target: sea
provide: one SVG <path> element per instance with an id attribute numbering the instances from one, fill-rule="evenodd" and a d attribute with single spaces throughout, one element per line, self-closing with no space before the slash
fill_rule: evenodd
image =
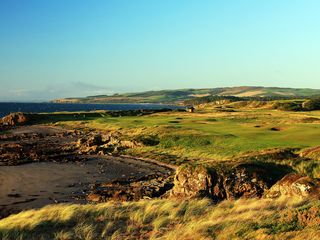
<path id="1" fill-rule="evenodd" d="M 183 108 L 180 106 L 161 104 L 93 104 L 71 103 L 32 103 L 4 102 L 0 103 L 0 118 L 1 118 L 9 114 L 14 112 L 37 113 L 66 112 L 64 111 L 73 112 L 83 111 L 106 110 L 130 110 L 151 109 L 174 109 L 172 110 Z"/>

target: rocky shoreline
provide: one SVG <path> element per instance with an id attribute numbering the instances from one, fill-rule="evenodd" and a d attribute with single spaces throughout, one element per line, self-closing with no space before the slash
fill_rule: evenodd
<path id="1" fill-rule="evenodd" d="M 100 132 L 90 129 L 73 130 L 56 127 L 51 124 L 31 124 L 35 119 L 43 117 L 41 115 L 31 114 L 15 113 L 4 117 L 0 122 L 0 130 L 3 132 L 0 136 L 0 166 L 12 165 L 16 165 L 33 162 L 51 161 L 56 162 L 69 162 L 82 161 L 84 155 L 120 155 L 123 149 L 139 147 L 146 144 L 145 139 L 135 140 L 126 140 L 122 139 L 121 134 L 117 132 L 112 132 L 108 131 Z M 122 112 L 118 111 L 107 113 L 118 117 L 122 115 L 139 114 L 150 114 L 154 112 L 158 112 L 161 110 L 153 111 L 126 111 Z"/>
<path id="2" fill-rule="evenodd" d="M 96 174 L 107 175 L 109 171 L 118 171 L 107 166 L 109 162 L 115 160 L 125 166 L 134 166 L 136 173 L 129 173 L 132 175 L 120 176 L 109 181 L 88 182 L 82 186 L 79 194 L 74 193 L 72 197 L 75 201 L 90 202 L 102 202 L 111 199 L 124 201 L 127 200 L 135 200 L 146 198 L 160 197 L 173 187 L 173 179 L 174 169 L 164 165 L 158 164 L 154 161 L 139 160 L 139 159 L 127 157 L 121 157 L 121 154 L 124 149 L 142 146 L 143 142 L 136 141 L 122 140 L 119 133 L 101 132 L 93 131 L 89 129 L 75 130 L 70 130 L 50 125 L 38 124 L 30 125 L 26 125 L 28 117 L 20 114 L 5 118 L 2 122 L 6 121 L 10 123 L 5 124 L 6 131 L 0 134 L 0 167 L 17 166 L 38 163 L 75 164 L 86 165 L 92 159 L 100 159 L 105 162 L 106 166 L 98 169 Z M 15 207 L 5 206 L 0 207 L 1 217 L 8 215 L 10 212 L 15 211 Z M 19 193 L 13 194 L 8 192 L 8 196 L 19 198 Z M 140 170 L 150 169 L 141 175 Z M 56 203 L 60 202 L 58 199 L 51 202 Z"/>

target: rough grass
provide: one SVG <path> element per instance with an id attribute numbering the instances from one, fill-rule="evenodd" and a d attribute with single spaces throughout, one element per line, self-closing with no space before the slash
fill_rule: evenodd
<path id="1" fill-rule="evenodd" d="M 125 203 L 110 202 L 96 205 L 56 205 L 48 206 L 39 210 L 31 210 L 0 220 L 0 238 L 4 240 L 15 239 L 26 240 L 45 239 L 70 240 L 84 239 L 88 240 L 109 239 L 304 239 L 306 235 L 310 239 L 318 239 L 320 235 L 320 201 L 304 202 L 297 199 L 281 199 L 277 200 L 259 199 L 252 199 L 232 201 L 225 201 L 215 206 L 209 199 L 184 201 L 172 200 L 154 200 Z"/>

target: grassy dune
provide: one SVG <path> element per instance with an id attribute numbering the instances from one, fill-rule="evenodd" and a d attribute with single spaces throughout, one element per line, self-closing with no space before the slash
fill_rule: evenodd
<path id="1" fill-rule="evenodd" d="M 295 199 L 282 199 L 278 200 L 254 199 L 231 201 L 225 201 L 214 206 L 209 199 L 198 200 L 181 201 L 171 200 L 155 200 L 124 203 L 109 202 L 104 204 L 92 205 L 60 205 L 50 206 L 37 210 L 31 210 L 0 220 L 0 238 L 4 240 L 14 239 L 25 240 L 37 240 L 44 239 L 69 240 L 128 239 L 251 239 L 320 239 L 320 201 L 305 202 Z"/>

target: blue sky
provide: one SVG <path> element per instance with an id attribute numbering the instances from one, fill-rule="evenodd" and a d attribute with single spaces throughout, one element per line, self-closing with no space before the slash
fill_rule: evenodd
<path id="1" fill-rule="evenodd" d="M 246 0 L 232 0 L 226 1 L 206 0 L 82 0 L 27 0 L 0 0 L 0 101 L 30 101 L 45 100 L 62 97 L 68 97 L 163 89 L 216 87 L 252 85 L 257 86 L 266 86 L 320 88 L 320 13 L 320 0 L 270 0 L 266 1 Z"/>

